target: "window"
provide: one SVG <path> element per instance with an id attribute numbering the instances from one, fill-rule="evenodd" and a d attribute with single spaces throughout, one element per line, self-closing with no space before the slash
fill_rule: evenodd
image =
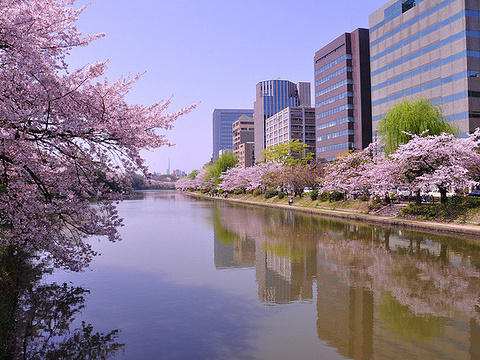
<path id="1" fill-rule="evenodd" d="M 348 67 L 344 67 L 330 74 L 325 77 L 318 80 L 315 84 L 317 86 L 323 84 L 323 83 L 332 79 L 335 77 L 340 75 L 345 72 L 351 72 L 353 71 L 353 67 L 346 66 Z"/>
<path id="2" fill-rule="evenodd" d="M 353 135 L 355 134 L 353 129 L 347 129 L 349 130 L 345 130 L 333 133 L 327 134 L 317 137 L 317 140 L 318 142 L 327 140 L 343 136 L 349 135 Z"/>
<path id="3" fill-rule="evenodd" d="M 316 103 L 316 108 L 318 108 L 337 101 L 344 98 L 348 97 L 352 97 L 354 96 L 353 92 L 349 91 L 347 91 L 330 98 L 318 103 Z"/>
<path id="4" fill-rule="evenodd" d="M 317 152 L 324 152 L 328 151 L 344 149 L 344 148 L 353 149 L 355 148 L 355 143 L 351 142 L 347 142 L 345 143 L 337 144 L 323 147 L 319 147 L 317 148 Z"/>
<path id="5" fill-rule="evenodd" d="M 346 60 L 350 60 L 352 59 L 352 55 L 350 54 L 346 54 L 336 59 L 331 62 L 320 68 L 315 71 L 315 75 L 317 75 L 326 70 Z"/>
<path id="6" fill-rule="evenodd" d="M 338 125 L 349 122 L 354 122 L 354 118 L 352 117 L 345 117 L 343 118 L 331 121 L 326 123 L 320 124 L 317 126 L 317 130 L 321 130 L 326 128 Z"/>
<path id="7" fill-rule="evenodd" d="M 415 0 L 404 0 L 402 4 L 402 13 L 404 13 L 415 6 Z"/>
<path id="8" fill-rule="evenodd" d="M 317 114 L 316 119 L 319 119 L 328 116 L 332 115 L 345 110 L 349 110 L 354 109 L 354 105 L 352 104 L 346 104 L 339 107 Z"/>
<path id="9" fill-rule="evenodd" d="M 343 44 L 341 45 L 335 49 L 325 55 L 321 57 L 315 61 L 317 63 L 322 60 L 326 58 L 337 51 L 346 46 L 344 45 L 346 44 Z"/>
<path id="10" fill-rule="evenodd" d="M 316 97 L 318 97 L 336 89 L 342 86 L 349 84 L 353 84 L 353 79 L 345 79 L 341 81 L 328 87 L 321 90 L 316 93 Z"/>

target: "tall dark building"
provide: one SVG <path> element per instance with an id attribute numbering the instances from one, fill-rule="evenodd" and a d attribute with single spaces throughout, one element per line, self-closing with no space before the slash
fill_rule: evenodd
<path id="1" fill-rule="evenodd" d="M 315 53 L 314 59 L 315 81 L 315 91 L 317 159 L 323 158 L 329 161 L 333 160 L 337 155 L 353 150 L 360 150 L 371 144 L 372 136 L 371 93 L 370 78 L 370 65 L 369 30 L 360 28 L 352 32 L 343 34 Z"/>
<path id="2" fill-rule="evenodd" d="M 215 109 L 212 116 L 213 126 L 213 146 L 212 161 L 215 161 L 219 156 L 219 151 L 228 151 L 233 152 L 233 147 L 232 124 L 243 115 L 253 117 L 253 109 Z"/>

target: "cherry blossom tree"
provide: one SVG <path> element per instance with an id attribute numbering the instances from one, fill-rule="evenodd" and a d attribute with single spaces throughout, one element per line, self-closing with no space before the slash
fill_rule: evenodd
<path id="1" fill-rule="evenodd" d="M 276 173 L 282 167 L 277 163 L 272 162 L 268 163 L 260 163 L 252 167 L 243 168 L 239 167 L 232 168 L 221 174 L 222 182 L 219 187 L 224 190 L 231 191 L 238 189 L 245 190 L 254 190 L 265 187 L 266 176 L 267 174 Z"/>
<path id="2" fill-rule="evenodd" d="M 95 253 L 85 238 L 90 235 L 106 236 L 111 242 L 120 239 L 116 229 L 121 223 L 114 205 L 130 189 L 126 177 L 138 170 L 147 171 L 139 152 L 143 149 L 150 149 L 169 144 L 165 136 L 157 134 L 156 129 L 171 129 L 173 120 L 190 111 L 192 107 L 185 108 L 171 114 L 165 114 L 169 100 L 149 106 L 129 105 L 124 98 L 138 77 L 120 79 L 112 84 L 102 78 L 107 62 L 95 63 L 82 69 L 71 71 L 67 64 L 67 56 L 72 49 L 87 45 L 104 34 L 84 36 L 77 30 L 75 23 L 83 9 L 73 9 L 74 0 L 5 0 L 0 3 L 0 223 L 1 227 L 0 246 L 13 246 L 28 252 L 41 252 L 55 260 L 57 265 L 76 270 L 87 265 Z"/>
<path id="3" fill-rule="evenodd" d="M 219 188 L 227 191 L 242 190 L 246 190 L 249 185 L 250 168 L 239 167 L 235 167 L 227 170 L 220 175 L 221 183 L 219 184 Z"/>
<path id="4" fill-rule="evenodd" d="M 194 179 L 192 179 L 188 177 L 184 177 L 175 182 L 175 187 L 176 189 L 185 191 L 190 189 L 194 189 L 195 187 L 194 183 Z"/>
<path id="5" fill-rule="evenodd" d="M 274 185 L 278 186 L 284 189 L 287 189 L 297 196 L 302 197 L 303 192 L 306 187 L 314 187 L 318 184 L 319 170 L 313 165 L 298 163 L 292 163 L 287 165 L 282 166 L 278 171 L 274 173 L 273 181 Z"/>
<path id="6" fill-rule="evenodd" d="M 467 138 L 457 138 L 453 135 L 444 133 L 437 136 L 429 136 L 413 135 L 411 140 L 406 144 L 400 146 L 390 157 L 396 165 L 396 169 L 392 172 L 393 176 L 418 194 L 421 190 L 428 191 L 431 186 L 437 186 L 441 196 L 441 202 L 445 204 L 447 189 L 460 190 L 477 184 L 476 178 L 480 164 L 479 144 L 478 139 L 480 131 L 478 130 Z"/>
<path id="7" fill-rule="evenodd" d="M 325 166 L 325 173 L 324 177 L 320 179 L 324 191 L 337 191 L 349 194 L 361 189 L 370 189 L 372 184 L 377 184 L 379 171 L 375 166 L 381 159 L 378 142 L 374 142 L 365 149 L 360 151 L 342 154 L 337 157 L 334 162 Z M 375 172 L 370 170 L 375 168 Z"/>
<path id="8" fill-rule="evenodd" d="M 249 185 L 247 186 L 247 190 L 253 190 L 260 189 L 264 190 L 266 187 L 266 182 L 268 175 L 278 172 L 282 167 L 279 163 L 273 162 L 269 162 L 267 163 L 260 163 L 252 167 L 248 168 L 250 173 L 249 174 Z"/>
<path id="9" fill-rule="evenodd" d="M 196 176 L 193 183 L 195 189 L 202 190 L 211 190 L 215 188 L 215 182 L 214 178 L 210 176 L 210 172 L 208 168 L 209 167 L 203 167 Z"/>

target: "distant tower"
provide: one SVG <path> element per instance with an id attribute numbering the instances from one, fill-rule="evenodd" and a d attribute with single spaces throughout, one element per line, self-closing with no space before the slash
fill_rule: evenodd
<path id="1" fill-rule="evenodd" d="M 167 175 L 170 175 L 170 159 L 169 157 L 168 162 Z"/>

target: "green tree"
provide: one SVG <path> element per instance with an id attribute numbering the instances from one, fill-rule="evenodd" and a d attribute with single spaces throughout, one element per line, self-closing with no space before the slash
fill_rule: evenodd
<path id="1" fill-rule="evenodd" d="M 430 135 L 439 135 L 442 133 L 447 133 L 454 134 L 458 132 L 457 128 L 453 125 L 448 123 L 442 115 L 441 108 L 425 99 L 419 99 L 415 100 L 405 100 L 395 105 L 389 110 L 384 118 L 380 120 L 377 129 L 385 146 L 385 152 L 390 155 L 397 149 L 399 145 L 407 143 L 412 137 L 407 134 L 420 135 L 425 132 L 425 136 Z"/>
<path id="2" fill-rule="evenodd" d="M 140 190 L 145 189 L 145 179 L 143 175 L 137 174 L 133 174 L 131 177 L 132 188 L 135 190 Z"/>
<path id="3" fill-rule="evenodd" d="M 262 161 L 267 162 L 278 162 L 284 165 L 291 165 L 297 163 L 309 163 L 313 162 L 313 154 L 309 150 L 309 146 L 305 144 L 298 140 L 289 140 L 288 142 L 276 145 L 269 147 L 263 151 Z"/>
<path id="4" fill-rule="evenodd" d="M 200 171 L 201 170 L 195 169 L 189 174 L 188 173 L 188 178 L 194 180 L 192 179 L 196 179 L 195 178 Z"/>
<path id="5" fill-rule="evenodd" d="M 233 153 L 229 152 L 224 152 L 213 164 L 209 163 L 204 166 L 205 172 L 205 179 L 213 179 L 216 187 L 221 181 L 220 175 L 224 172 L 231 168 L 235 167 L 237 165 L 238 161 L 236 157 Z"/>

